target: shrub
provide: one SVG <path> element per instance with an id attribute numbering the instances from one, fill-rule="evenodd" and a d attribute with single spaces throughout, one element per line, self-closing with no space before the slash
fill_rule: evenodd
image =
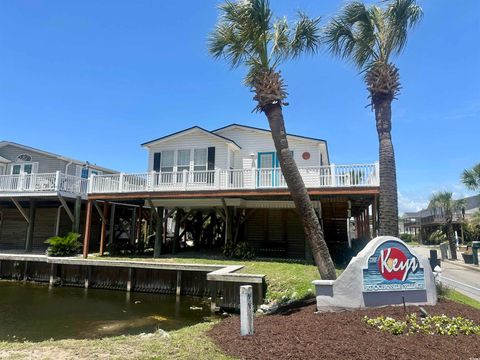
<path id="1" fill-rule="evenodd" d="M 58 236 L 52 237 L 46 240 L 45 243 L 50 244 L 46 252 L 48 256 L 56 257 L 65 256 L 71 256 L 77 254 L 82 245 L 78 240 L 81 235 L 77 233 L 70 232 L 66 236 L 62 237 Z"/>
<path id="2" fill-rule="evenodd" d="M 401 234 L 400 235 L 400 239 L 405 242 L 412 242 L 414 237 L 414 235 L 412 234 L 407 233 L 403 233 Z"/>
<path id="3" fill-rule="evenodd" d="M 447 237 L 446 237 L 445 233 L 440 230 L 437 230 L 432 233 L 429 236 L 427 240 L 427 243 L 435 245 L 437 245 L 443 242 L 447 241 Z"/>
<path id="4" fill-rule="evenodd" d="M 437 295 L 439 298 L 446 299 L 450 293 L 451 288 L 441 282 L 437 281 L 436 282 L 436 289 Z"/>
<path id="5" fill-rule="evenodd" d="M 390 333 L 394 335 L 400 335 L 404 334 L 409 335 L 417 333 L 432 335 L 457 335 L 461 334 L 466 335 L 472 335 L 470 334 L 480 335 L 480 325 L 475 325 L 473 321 L 460 317 L 449 317 L 445 315 L 435 316 L 427 316 L 424 318 L 418 318 L 416 314 L 410 314 L 406 316 L 405 321 L 396 320 L 390 317 L 381 316 L 376 318 L 368 318 L 368 316 L 364 316 L 364 321 L 369 325 Z"/>
<path id="6" fill-rule="evenodd" d="M 228 242 L 222 249 L 224 256 L 231 258 L 242 259 L 246 259 L 244 260 L 256 258 L 255 257 L 255 253 L 253 249 L 246 242 L 242 242 L 235 244 L 231 243 L 233 242 Z"/>

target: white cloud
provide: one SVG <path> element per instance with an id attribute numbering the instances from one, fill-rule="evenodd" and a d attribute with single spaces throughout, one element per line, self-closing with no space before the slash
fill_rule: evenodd
<path id="1" fill-rule="evenodd" d="M 399 214 L 402 214 L 406 212 L 413 212 L 418 211 L 428 206 L 429 200 L 423 195 L 425 194 L 419 195 L 407 195 L 398 191 L 398 200 Z"/>

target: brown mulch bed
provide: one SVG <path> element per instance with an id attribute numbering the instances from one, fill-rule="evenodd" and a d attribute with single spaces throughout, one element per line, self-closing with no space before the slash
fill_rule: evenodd
<path id="1" fill-rule="evenodd" d="M 254 321 L 255 335 L 240 337 L 240 321 L 238 315 L 222 321 L 209 332 L 210 337 L 227 354 L 243 359 L 389 359 L 480 359 L 480 336 L 474 335 L 443 336 L 437 335 L 392 335 L 365 324 L 363 320 L 364 316 L 374 317 L 382 315 L 402 319 L 405 315 L 403 307 L 388 307 L 372 309 L 331 313 L 314 314 L 315 305 L 293 310 L 284 314 L 256 317 Z M 468 306 L 449 301 L 441 301 L 435 306 L 424 306 L 428 313 L 434 315 L 462 316 L 480 324 L 480 311 Z M 407 313 L 418 312 L 418 307 L 408 306 Z"/>

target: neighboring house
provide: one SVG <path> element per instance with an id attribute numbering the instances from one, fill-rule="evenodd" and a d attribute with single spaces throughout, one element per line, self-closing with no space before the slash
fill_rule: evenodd
<path id="1" fill-rule="evenodd" d="M 226 240 L 247 241 L 259 253 L 268 256 L 278 255 L 294 258 L 310 258 L 310 253 L 305 241 L 302 227 L 282 174 L 270 131 L 237 124 L 233 124 L 211 131 L 197 126 L 158 138 L 141 145 L 148 150 L 147 172 L 132 174 L 99 175 L 92 178 L 88 197 L 90 202 L 99 201 L 113 202 L 159 208 L 168 217 L 177 209 L 181 209 L 184 215 L 176 219 L 187 219 L 189 213 L 195 216 L 217 214 L 223 223 Z M 369 238 L 377 232 L 378 163 L 355 165 L 336 165 L 331 163 L 326 141 L 305 136 L 288 134 L 289 146 L 310 195 L 314 207 L 323 224 L 326 239 L 332 248 L 352 245 L 351 219 L 355 220 L 356 238 Z"/>
<path id="2" fill-rule="evenodd" d="M 408 212 L 404 214 L 402 218 L 404 231 L 408 233 L 419 235 L 419 240 L 426 239 L 434 231 L 439 229 L 445 222 L 445 217 L 441 210 L 442 209 L 429 208 L 414 212 Z M 468 219 L 476 212 L 480 210 L 480 194 L 462 199 L 464 201 L 464 205 L 462 209 L 455 209 L 453 212 L 452 222 L 454 230 L 460 237 L 461 229 L 461 223 Z"/>
<path id="3" fill-rule="evenodd" d="M 0 250 L 11 250 L 26 249 L 27 251 L 43 249 L 47 246 L 43 243 L 47 238 L 57 234 L 63 235 L 70 230 L 80 231 L 80 227 L 82 212 L 82 203 L 86 202 L 88 182 L 87 178 L 93 174 L 113 174 L 115 171 L 82 161 L 69 158 L 42 150 L 8 141 L 0 141 Z"/>

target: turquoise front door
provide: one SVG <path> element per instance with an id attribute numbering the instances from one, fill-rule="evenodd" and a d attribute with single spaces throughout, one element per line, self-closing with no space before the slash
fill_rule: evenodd
<path id="1" fill-rule="evenodd" d="M 275 152 L 258 152 L 258 166 L 257 183 L 257 187 L 274 187 L 276 182 L 276 174 L 278 166 L 278 161 Z"/>

